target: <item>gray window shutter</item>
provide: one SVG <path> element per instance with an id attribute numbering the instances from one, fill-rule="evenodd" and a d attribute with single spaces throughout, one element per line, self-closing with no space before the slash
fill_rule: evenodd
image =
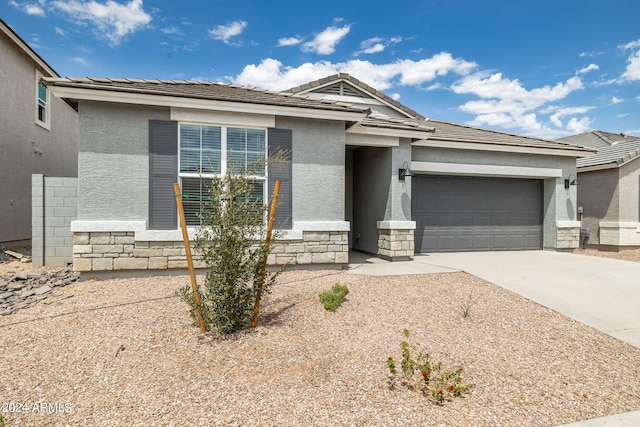
<path id="1" fill-rule="evenodd" d="M 285 154 L 286 162 L 280 162 L 269 165 L 268 174 L 268 186 L 269 196 L 274 192 L 276 179 L 281 181 L 274 227 L 281 229 L 292 229 L 292 188 L 291 184 L 292 178 L 292 131 L 289 129 L 284 129 L 268 128 L 268 155 L 271 156 L 279 152 Z"/>
<path id="2" fill-rule="evenodd" d="M 178 228 L 177 208 L 173 186 L 178 178 L 178 122 L 168 121 L 149 120 L 149 169 L 150 173 L 149 180 L 149 229 L 164 230 L 174 230 Z"/>

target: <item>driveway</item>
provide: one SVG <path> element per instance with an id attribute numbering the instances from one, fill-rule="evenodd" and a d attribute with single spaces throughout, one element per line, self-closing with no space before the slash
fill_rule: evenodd
<path id="1" fill-rule="evenodd" d="M 379 275 L 415 274 L 454 271 L 464 271 L 512 291 L 610 335 L 640 349 L 640 263 L 551 251 L 515 251 L 504 252 L 433 253 L 416 255 L 413 261 L 391 262 L 355 255 L 349 268 L 353 273 Z"/>

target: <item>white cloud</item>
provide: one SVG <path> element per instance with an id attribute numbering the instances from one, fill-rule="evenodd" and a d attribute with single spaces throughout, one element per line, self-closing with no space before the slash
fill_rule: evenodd
<path id="1" fill-rule="evenodd" d="M 363 41 L 360 45 L 360 50 L 354 53 L 355 57 L 361 54 L 372 54 L 384 51 L 388 47 L 396 44 L 402 41 L 402 37 L 394 37 L 385 39 L 378 37 L 374 37 Z"/>
<path id="2" fill-rule="evenodd" d="M 287 38 L 282 38 L 278 40 L 278 47 L 285 46 L 291 46 L 299 44 L 302 42 L 302 39 L 298 37 L 291 37 Z"/>
<path id="3" fill-rule="evenodd" d="M 640 80 L 640 50 L 638 50 L 628 58 L 628 63 L 625 72 L 622 74 L 621 79 L 629 81 Z"/>
<path id="4" fill-rule="evenodd" d="M 591 64 L 581 69 L 576 72 L 576 74 L 585 74 L 589 72 L 590 71 L 599 70 L 599 66 L 595 64 Z"/>
<path id="5" fill-rule="evenodd" d="M 81 57 L 74 57 L 73 60 L 76 63 L 82 65 L 89 65 L 89 62 L 85 59 Z"/>
<path id="6" fill-rule="evenodd" d="M 625 50 L 640 48 L 640 39 L 633 41 L 626 44 L 622 46 L 619 47 Z"/>
<path id="7" fill-rule="evenodd" d="M 591 129 L 591 125 L 592 121 L 588 117 L 584 117 L 580 119 L 574 118 L 570 119 L 569 123 L 567 124 L 566 129 L 568 131 L 572 134 L 579 134 L 587 132 Z"/>
<path id="8" fill-rule="evenodd" d="M 611 100 L 611 105 L 613 105 L 624 102 L 624 99 L 620 98 L 618 98 L 615 96 L 613 96 Z"/>
<path id="9" fill-rule="evenodd" d="M 331 26 L 315 36 L 314 40 L 302 44 L 302 50 L 306 52 L 313 52 L 320 55 L 325 55 L 332 54 L 335 50 L 336 45 L 350 32 L 350 25 L 346 25 L 342 27 Z"/>
<path id="10" fill-rule="evenodd" d="M 44 11 L 45 2 L 42 0 L 38 2 L 26 3 L 19 3 L 14 0 L 10 0 L 9 3 L 12 6 L 30 15 L 39 16 L 45 16 L 45 9 Z"/>
<path id="11" fill-rule="evenodd" d="M 54 27 L 56 28 L 54 29 L 57 34 L 61 36 L 66 36 L 66 34 L 64 30 L 58 27 Z"/>
<path id="12" fill-rule="evenodd" d="M 401 95 L 398 93 L 393 93 L 389 95 L 391 98 L 397 101 L 401 98 Z"/>
<path id="13" fill-rule="evenodd" d="M 222 40 L 225 44 L 234 46 L 238 46 L 242 43 L 232 43 L 230 39 L 241 34 L 247 26 L 247 21 L 235 21 L 225 25 L 218 25 L 213 29 L 209 31 L 210 36 L 217 40 Z"/>
<path id="14" fill-rule="evenodd" d="M 582 106 L 580 107 L 571 107 L 563 108 L 551 107 L 546 110 L 539 110 L 540 113 L 555 111 L 550 117 L 550 121 L 557 127 L 561 128 L 563 125 L 560 119 L 567 116 L 573 115 L 584 114 L 596 108 L 592 106 Z M 575 120 L 573 117 L 570 121 Z"/>
<path id="15" fill-rule="evenodd" d="M 227 78 L 237 84 L 260 87 L 273 90 L 283 90 L 324 77 L 341 72 L 347 73 L 379 90 L 386 90 L 398 84 L 409 86 L 418 86 L 451 72 L 460 75 L 466 75 L 476 64 L 453 58 L 447 53 L 441 53 L 420 61 L 402 60 L 385 64 L 374 64 L 368 61 L 360 60 L 354 60 L 338 63 L 332 63 L 328 61 L 320 61 L 313 63 L 305 63 L 297 67 L 284 66 L 280 61 L 271 58 L 263 59 L 259 65 L 251 64 L 246 66 L 240 74 Z"/>
<path id="16" fill-rule="evenodd" d="M 620 113 L 622 114 L 618 114 L 617 113 L 616 118 L 621 119 L 625 118 L 625 117 L 629 116 L 629 113 Z"/>
<path id="17" fill-rule="evenodd" d="M 183 36 L 184 34 L 180 29 L 174 26 L 170 26 L 172 27 L 167 27 L 160 29 L 161 32 L 166 35 L 177 36 Z"/>
<path id="18" fill-rule="evenodd" d="M 125 4 L 121 4 L 112 0 L 108 0 L 105 4 L 94 1 L 84 2 L 77 0 L 58 0 L 51 3 L 54 7 L 70 15 L 71 18 L 78 21 L 87 21 L 93 23 L 97 28 L 109 41 L 111 45 L 116 46 L 129 34 L 143 28 L 151 22 L 151 16 L 144 11 L 143 7 L 142 0 L 132 0 Z"/>
<path id="19" fill-rule="evenodd" d="M 571 93 L 584 87 L 582 80 L 578 77 L 572 77 L 564 83 L 527 90 L 517 79 L 513 80 L 505 78 L 499 73 L 488 75 L 484 73 L 475 73 L 462 79 L 450 87 L 455 93 L 476 95 L 482 99 L 469 101 L 458 107 L 461 111 L 476 115 L 475 119 L 471 122 L 474 126 L 481 126 L 486 125 L 518 129 L 527 134 L 550 137 L 556 136 L 557 131 L 543 125 L 538 119 L 536 112 L 543 113 L 537 110 L 549 102 L 556 101 L 564 98 Z M 556 126 L 561 125 L 560 116 L 571 114 L 566 109 L 564 112 L 551 118 L 551 122 Z"/>

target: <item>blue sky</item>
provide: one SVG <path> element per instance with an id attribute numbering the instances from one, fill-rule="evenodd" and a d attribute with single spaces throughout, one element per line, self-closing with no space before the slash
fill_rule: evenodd
<path id="1" fill-rule="evenodd" d="M 554 139 L 594 129 L 640 135 L 640 3 L 636 0 L 456 0 L 339 1 L 239 0 L 0 0 L 0 16 L 63 77 L 117 77 L 217 81 L 281 90 L 339 72 L 346 72 L 430 118 L 509 132 Z"/>

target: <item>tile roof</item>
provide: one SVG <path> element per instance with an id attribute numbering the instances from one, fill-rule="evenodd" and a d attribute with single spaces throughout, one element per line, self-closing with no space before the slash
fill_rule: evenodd
<path id="1" fill-rule="evenodd" d="M 313 99 L 303 95 L 288 94 L 230 84 L 209 82 L 165 80 L 131 79 L 99 78 L 49 78 L 45 81 L 51 86 L 97 90 L 125 93 L 179 97 L 186 98 L 279 106 L 350 112 L 362 112 L 367 110 L 359 106 L 349 103 Z"/>
<path id="2" fill-rule="evenodd" d="M 561 141 L 573 143 L 591 147 L 598 149 L 626 141 L 630 136 L 620 133 L 614 133 L 595 130 L 592 131 L 559 139 Z"/>
<path id="3" fill-rule="evenodd" d="M 372 113 L 358 123 L 364 127 L 370 127 L 416 131 L 434 132 L 434 127 L 424 120 L 420 120 L 405 118 L 392 117 L 378 113 Z"/>
<path id="4" fill-rule="evenodd" d="M 609 165 L 612 167 L 619 167 L 639 157 L 640 157 L 640 138 L 636 137 L 627 137 L 626 142 L 620 142 L 613 145 L 601 148 L 596 154 L 590 157 L 578 159 L 577 164 L 578 169 L 596 166 L 602 166 Z"/>
<path id="5" fill-rule="evenodd" d="M 573 150 L 586 154 L 594 151 L 593 149 L 566 142 L 550 140 L 519 135 L 484 129 L 441 121 L 431 119 L 427 119 L 426 123 L 435 129 L 433 135 L 430 139 L 438 140 L 481 143 L 510 146 L 515 146 L 556 149 Z"/>
<path id="6" fill-rule="evenodd" d="M 340 73 L 317 80 L 283 91 L 282 93 L 286 93 L 297 94 L 315 90 L 321 87 L 327 86 L 333 83 L 341 81 L 347 81 L 359 88 L 377 97 L 382 99 L 387 103 L 404 112 L 414 118 L 424 120 L 425 118 L 414 110 L 395 100 L 389 97 L 383 93 L 346 73 Z"/>

